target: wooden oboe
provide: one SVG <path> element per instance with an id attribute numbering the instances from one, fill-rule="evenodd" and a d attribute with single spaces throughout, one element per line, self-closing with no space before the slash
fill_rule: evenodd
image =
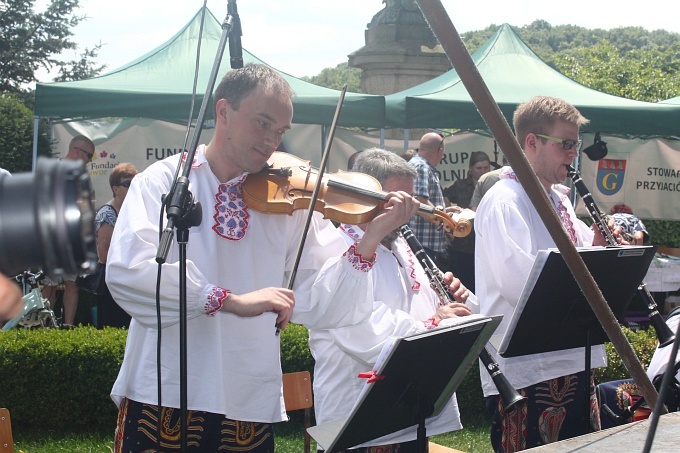
<path id="1" fill-rule="evenodd" d="M 593 199 L 592 195 L 583 181 L 578 171 L 570 165 L 567 165 L 568 173 L 572 180 L 577 191 L 581 197 L 594 223 L 605 239 L 609 246 L 619 246 L 608 224 L 608 217 L 598 208 Z M 664 347 L 672 343 L 675 339 L 675 335 L 665 322 L 658 310 L 658 307 L 653 297 L 647 288 L 646 283 L 642 282 L 638 287 L 637 292 L 645 304 L 647 309 L 647 314 L 651 323 L 655 330 L 659 341 L 659 347 Z"/>
<path id="2" fill-rule="evenodd" d="M 407 242 L 426 274 L 432 287 L 437 293 L 439 297 L 441 306 L 455 301 L 448 287 L 444 282 L 442 273 L 425 251 L 423 247 L 413 233 L 408 225 L 404 225 L 400 228 L 403 237 Z M 505 412 L 509 412 L 515 409 L 520 405 L 526 403 L 527 398 L 518 393 L 503 374 L 498 365 L 485 347 L 480 353 L 479 358 L 492 379 L 499 393 L 504 405 Z"/>

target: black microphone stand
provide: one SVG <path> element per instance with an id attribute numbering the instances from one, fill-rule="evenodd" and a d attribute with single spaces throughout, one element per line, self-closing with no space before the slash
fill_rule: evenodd
<path id="1" fill-rule="evenodd" d="M 223 33 L 220 40 L 204 97 L 199 112 L 192 138 L 182 170 L 182 174 L 174 181 L 169 195 L 163 199 L 163 203 L 169 200 L 167 210 L 167 224 L 161 235 L 156 260 L 159 264 L 165 263 L 170 246 L 173 240 L 173 230 L 177 228 L 177 240 L 179 248 L 179 297 L 180 363 L 180 400 L 181 422 L 181 436 L 182 452 L 186 451 L 187 443 L 187 408 L 188 404 L 187 391 L 187 370 L 186 281 L 186 247 L 189 235 L 189 228 L 200 225 L 202 213 L 200 203 L 194 201 L 194 197 L 189 190 L 189 175 L 202 130 L 207 110 L 220 66 L 227 40 L 235 29 L 233 16 L 229 12 L 222 26 Z"/>

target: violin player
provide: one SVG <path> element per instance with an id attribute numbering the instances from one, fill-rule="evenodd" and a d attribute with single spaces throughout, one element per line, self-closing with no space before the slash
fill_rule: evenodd
<path id="1" fill-rule="evenodd" d="M 329 329 L 309 329 L 309 345 L 315 360 L 314 381 L 314 407 L 317 425 L 349 417 L 366 381 L 356 378 L 359 373 L 372 369 L 385 343 L 393 336 L 400 337 L 426 331 L 436 327 L 444 319 L 470 315 L 470 310 L 465 304 L 471 293 L 450 273 L 444 277 L 455 302 L 442 305 L 425 272 L 399 231 L 399 228 L 386 234 L 378 248 L 374 269 L 373 290 L 376 296 L 370 318 L 356 325 Z M 397 154 L 373 147 L 359 154 L 353 166 L 353 171 L 367 174 L 377 179 L 384 190 L 412 192 L 417 171 Z M 368 442 L 348 451 L 354 453 L 390 452 L 415 453 L 418 449 L 416 425 Z M 426 429 L 429 436 L 461 429 L 460 417 L 455 394 L 437 417 L 427 418 Z M 341 224 L 339 228 L 348 246 L 363 239 L 366 225 Z"/>
<path id="2" fill-rule="evenodd" d="M 370 316 L 373 301 L 372 272 L 377 247 L 385 235 L 410 219 L 420 204 L 405 192 L 390 192 L 384 209 L 368 223 L 363 240 L 348 247 L 331 222 L 314 212 L 292 291 L 285 288 L 306 218 L 306 209 L 294 210 L 291 215 L 261 213 L 250 208 L 242 199 L 241 186 L 249 174 L 261 171 L 289 128 L 293 117 L 292 89 L 278 73 L 264 65 L 250 64 L 227 73 L 214 92 L 215 132 L 210 144 L 198 146 L 190 177 L 190 191 L 203 208 L 200 225 L 191 229 L 187 250 L 187 295 L 189 451 L 272 452 L 274 448 L 272 423 L 287 420 L 283 402 L 279 336 L 275 335 L 275 325 L 284 328 L 290 321 L 321 329 L 355 324 Z M 132 316 L 123 363 L 110 395 L 119 408 L 115 439 L 115 452 L 154 450 L 161 442 L 166 449 L 177 448 L 180 436 L 173 430 L 181 416 L 178 386 L 179 295 L 178 252 L 172 249 L 162 269 L 160 292 L 160 327 L 156 317 L 155 290 L 161 197 L 169 192 L 180 154 L 151 165 L 133 180 L 113 233 L 107 263 L 107 283 L 115 301 Z M 158 328 L 162 329 L 161 355 L 163 431 L 157 440 L 156 420 L 159 415 L 156 382 L 156 340 Z"/>

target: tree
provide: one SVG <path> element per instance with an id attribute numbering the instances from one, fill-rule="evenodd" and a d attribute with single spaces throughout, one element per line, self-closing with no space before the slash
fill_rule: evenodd
<path id="1" fill-rule="evenodd" d="M 11 173 L 18 172 L 30 171 L 32 166 L 33 118 L 33 113 L 26 107 L 16 95 L 10 94 L 0 95 L 0 140 L 0 160 L 2 167 L 11 172 Z"/>
<path id="2" fill-rule="evenodd" d="M 360 92 L 360 87 L 361 69 L 357 68 L 350 68 L 347 62 L 338 64 L 335 68 L 324 68 L 321 73 L 316 76 L 310 77 L 302 77 L 302 80 L 312 83 L 316 85 L 338 90 L 341 90 L 343 85 L 347 82 L 347 91 L 352 92 Z"/>
<path id="3" fill-rule="evenodd" d="M 643 101 L 654 102 L 671 98 L 680 94 L 680 43 L 677 42 L 664 51 L 648 48 L 629 50 L 624 56 L 610 41 L 604 40 L 592 47 L 580 48 L 573 54 L 560 54 L 555 59 L 555 64 L 560 72 L 588 87 L 617 96 Z"/>
<path id="4" fill-rule="evenodd" d="M 63 77 L 78 77 L 84 74 L 91 76 L 93 71 L 100 71 L 103 67 L 97 68 L 93 66 L 92 58 L 96 57 L 99 46 L 91 50 L 86 49 L 80 60 L 67 62 L 61 61 L 55 57 L 65 50 L 77 49 L 77 44 L 69 39 L 73 34 L 71 30 L 86 17 L 73 14 L 79 6 L 79 0 L 51 0 L 42 13 L 33 12 L 35 0 L 0 0 L 0 92 L 21 92 L 24 86 L 37 81 L 35 75 L 38 69 L 43 68 L 48 70 L 59 69 Z"/>

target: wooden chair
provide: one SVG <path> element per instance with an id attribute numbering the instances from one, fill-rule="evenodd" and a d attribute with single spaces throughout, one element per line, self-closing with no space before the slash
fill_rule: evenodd
<path id="1" fill-rule="evenodd" d="M 434 443 L 430 441 L 428 447 L 428 452 L 431 453 L 464 453 L 464 452 Z"/>
<path id="2" fill-rule="evenodd" d="M 304 409 L 304 449 L 305 453 L 310 453 L 311 445 L 311 439 L 306 430 L 311 426 L 311 408 L 313 404 L 311 377 L 308 371 L 288 373 L 283 374 L 283 388 L 284 400 L 286 411 L 290 411 Z"/>
<path id="3" fill-rule="evenodd" d="M 11 423 L 9 411 L 5 408 L 0 408 L 0 453 L 12 453 L 14 450 L 13 440 L 11 427 Z"/>

